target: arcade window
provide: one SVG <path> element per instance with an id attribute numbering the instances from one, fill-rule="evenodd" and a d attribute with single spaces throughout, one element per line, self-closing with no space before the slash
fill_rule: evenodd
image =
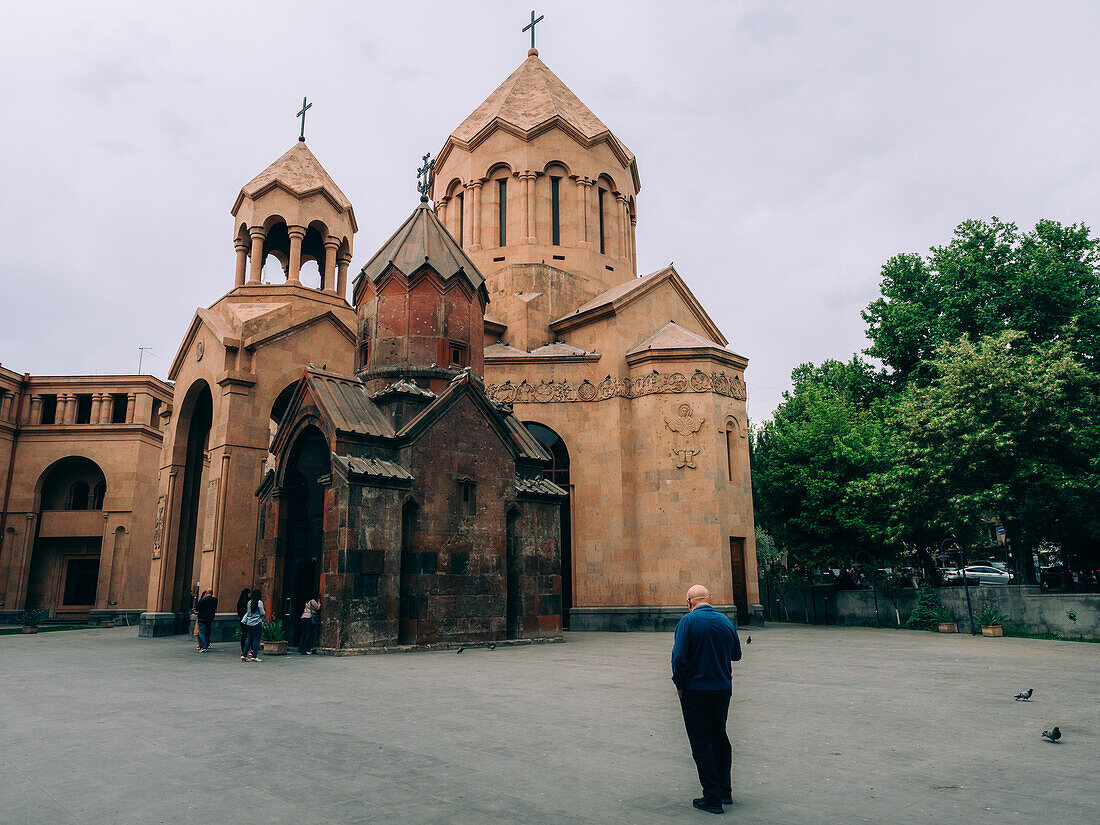
<path id="1" fill-rule="evenodd" d="M 54 424 L 56 419 L 57 405 L 57 394 L 43 394 L 41 397 L 41 424 Z"/>
<path id="2" fill-rule="evenodd" d="M 506 247 L 507 200 L 507 179 L 498 179 L 499 205 L 499 212 L 498 216 L 499 230 L 499 247 Z"/>
<path id="3" fill-rule="evenodd" d="M 457 223 L 457 236 L 456 240 L 461 248 L 463 241 L 464 205 L 464 193 L 460 193 L 456 195 L 457 205 L 457 214 L 458 218 Z"/>
<path id="4" fill-rule="evenodd" d="M 599 234 L 600 254 L 606 254 L 605 221 L 605 202 L 606 190 L 602 188 L 598 188 L 598 220 Z"/>
<path id="5" fill-rule="evenodd" d="M 124 392 L 119 394 L 113 394 L 113 398 L 111 422 L 117 424 L 126 422 L 128 398 Z"/>
<path id="6" fill-rule="evenodd" d="M 468 348 L 463 344 L 455 342 L 449 342 L 449 365 L 453 367 L 465 368 L 469 365 Z"/>
<path id="7" fill-rule="evenodd" d="M 87 424 L 91 422 L 92 394 L 76 394 L 77 403 L 76 424 Z"/>
<path id="8" fill-rule="evenodd" d="M 551 177 L 551 202 L 552 224 L 552 244 L 556 246 L 560 244 L 560 177 Z"/>
<path id="9" fill-rule="evenodd" d="M 159 429 L 160 425 L 159 419 L 161 407 L 161 401 L 158 399 L 153 399 L 151 407 L 150 426 Z"/>

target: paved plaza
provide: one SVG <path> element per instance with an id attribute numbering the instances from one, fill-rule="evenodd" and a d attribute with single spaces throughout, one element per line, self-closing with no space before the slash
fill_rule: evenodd
<path id="1" fill-rule="evenodd" d="M 186 637 L 138 640 L 134 627 L 0 637 L 0 819 L 5 825 L 197 823 L 247 825 L 354 823 L 704 823 L 712 816 L 689 807 L 698 787 L 669 673 L 670 634 L 569 634 L 566 644 L 350 657 L 265 657 L 263 664 L 243 664 L 233 642 L 199 655 Z M 771 626 L 755 631 L 736 674 L 729 726 L 734 746 L 734 798 L 724 821 L 763 823 L 1096 823 L 1100 800 L 1095 774 L 1100 730 L 1100 646 L 1080 643 L 963 637 L 887 630 Z M 1062 744 L 1047 744 L 1039 733 L 1054 723 L 1065 733 Z M 1012 694 L 1030 686 L 1037 692 L 1030 703 L 1013 702 Z"/>

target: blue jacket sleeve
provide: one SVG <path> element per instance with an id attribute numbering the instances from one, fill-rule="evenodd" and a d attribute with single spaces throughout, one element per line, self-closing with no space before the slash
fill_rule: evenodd
<path id="1" fill-rule="evenodd" d="M 731 659 L 732 662 L 736 662 L 742 660 L 742 648 L 739 640 L 739 636 L 736 630 L 736 626 L 733 626 L 733 645 Z"/>
<path id="2" fill-rule="evenodd" d="M 678 689 L 685 689 L 689 676 L 688 670 L 689 638 L 690 634 L 688 622 L 681 621 L 676 627 L 672 652 L 672 679 Z"/>

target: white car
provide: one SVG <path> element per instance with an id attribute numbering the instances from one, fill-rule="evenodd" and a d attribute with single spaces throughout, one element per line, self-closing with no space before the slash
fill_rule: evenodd
<path id="1" fill-rule="evenodd" d="M 994 585 L 1009 585 L 1013 580 L 1013 575 L 995 567 L 984 565 L 968 565 L 965 569 L 967 584 Z M 953 578 L 958 581 L 959 577 L 957 572 Z"/>

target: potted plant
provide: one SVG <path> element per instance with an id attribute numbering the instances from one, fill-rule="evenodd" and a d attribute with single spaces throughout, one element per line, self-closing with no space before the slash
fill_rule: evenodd
<path id="1" fill-rule="evenodd" d="M 999 609 L 986 603 L 976 617 L 982 629 L 982 635 L 989 637 L 1001 637 L 1004 635 L 1003 630 L 1003 626 L 1007 618 Z"/>
<path id="2" fill-rule="evenodd" d="M 30 609 L 25 611 L 21 614 L 20 619 L 22 626 L 22 631 L 24 634 L 37 633 L 40 622 L 48 615 L 48 611 L 44 609 Z"/>
<path id="3" fill-rule="evenodd" d="M 287 645 L 282 620 L 263 621 L 261 641 L 264 655 L 285 655 L 287 651 Z"/>
<path id="4" fill-rule="evenodd" d="M 958 628 L 956 615 L 952 609 L 947 607 L 940 607 L 935 612 L 935 616 L 938 624 L 937 627 L 939 633 L 958 633 Z"/>

